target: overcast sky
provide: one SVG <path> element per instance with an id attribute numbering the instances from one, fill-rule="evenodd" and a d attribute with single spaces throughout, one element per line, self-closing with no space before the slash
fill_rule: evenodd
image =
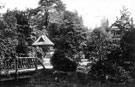
<path id="1" fill-rule="evenodd" d="M 103 19 L 103 17 L 108 18 L 110 23 L 110 24 L 114 22 L 116 20 L 116 16 L 120 17 L 120 8 L 121 10 L 123 6 L 126 6 L 132 14 L 132 16 L 135 20 L 135 0 L 62 0 L 66 6 L 68 10 L 73 11 L 77 10 L 76 11 L 80 14 L 78 15 L 81 15 L 84 21 L 85 26 L 93 28 L 100 25 L 101 19 Z M 21 9 L 32 8 L 36 8 L 38 5 L 38 1 L 40 0 L 0 0 L 0 4 L 1 3 L 5 5 L 5 9 L 4 10 L 0 10 L 0 12 L 2 12 L 6 9 L 9 8 L 11 9 L 16 8 Z"/>

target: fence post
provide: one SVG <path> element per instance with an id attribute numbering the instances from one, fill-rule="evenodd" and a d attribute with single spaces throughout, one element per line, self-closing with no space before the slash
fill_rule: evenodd
<path id="1" fill-rule="evenodd" d="M 18 80 L 18 58 L 19 57 L 15 56 L 15 79 Z"/>
<path id="2" fill-rule="evenodd" d="M 34 62 L 35 66 L 35 70 L 37 70 L 37 60 L 35 56 L 34 60 L 35 58 L 35 64 Z"/>

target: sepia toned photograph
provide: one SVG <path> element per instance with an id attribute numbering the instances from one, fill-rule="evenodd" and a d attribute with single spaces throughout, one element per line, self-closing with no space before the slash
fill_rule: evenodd
<path id="1" fill-rule="evenodd" d="M 0 0 L 0 87 L 135 87 L 135 21 L 135 0 Z"/>

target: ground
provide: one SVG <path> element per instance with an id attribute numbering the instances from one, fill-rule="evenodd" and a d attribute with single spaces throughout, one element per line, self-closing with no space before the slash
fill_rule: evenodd
<path id="1" fill-rule="evenodd" d="M 31 87 L 135 87 L 135 82 L 128 84 L 122 84 L 114 83 L 106 82 L 102 83 L 96 80 L 95 80 L 89 76 L 85 74 L 73 72 L 67 73 L 59 72 L 61 73 L 54 73 L 56 74 L 52 73 L 55 71 L 51 70 L 48 70 L 44 71 L 40 71 L 35 74 L 30 81 L 28 85 L 28 87 L 30 87 L 31 84 L 33 85 Z"/>
<path id="2" fill-rule="evenodd" d="M 13 82 L 6 82 L 2 84 L 6 84 L 1 86 L 2 87 L 135 87 L 135 82 L 128 84 L 119 84 L 106 82 L 102 83 L 96 80 L 94 80 L 90 77 L 85 74 L 73 72 L 67 73 L 62 72 L 58 73 L 54 73 L 54 70 L 38 70 L 40 71 L 36 71 L 31 78 L 22 80 L 19 80 L 16 82 L 17 81 Z"/>

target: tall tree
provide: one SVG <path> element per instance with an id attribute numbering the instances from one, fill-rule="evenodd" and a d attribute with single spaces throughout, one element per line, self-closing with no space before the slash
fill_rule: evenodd
<path id="1" fill-rule="evenodd" d="M 125 82 L 130 81 L 131 77 L 131 70 L 132 64 L 130 59 L 131 55 L 133 52 L 131 54 L 132 49 L 129 48 L 131 48 L 135 45 L 132 45 L 132 47 L 127 47 L 130 45 L 129 44 L 133 43 L 135 42 L 129 42 L 132 40 L 128 40 L 127 41 L 127 37 L 129 39 L 129 37 L 133 40 L 134 39 L 130 37 L 134 34 L 128 33 L 131 32 L 133 30 L 134 30 L 132 23 L 130 19 L 130 16 L 128 15 L 129 11 L 128 13 L 127 9 L 123 9 L 122 13 L 121 13 L 122 15 L 119 20 L 118 18 L 115 23 L 113 24 L 119 28 L 121 37 L 120 38 L 120 43 L 117 44 L 113 42 L 108 43 L 108 41 L 106 41 L 104 42 L 108 44 L 105 47 L 106 48 L 110 50 L 108 54 L 105 54 L 105 55 L 101 52 L 100 56 L 103 55 L 104 55 L 104 56 L 103 60 L 99 60 L 97 63 L 92 66 L 92 68 L 91 72 L 101 80 L 103 80 L 103 77 L 105 81 L 106 79 L 106 75 L 110 81 L 123 82 Z M 102 49 L 103 53 L 104 51 L 108 52 L 107 50 Z M 103 49 L 105 45 L 100 45 Z M 115 46 L 118 45 L 120 46 Z M 127 45 L 125 44 L 127 44 L 129 45 Z"/>
<path id="2" fill-rule="evenodd" d="M 66 71 L 75 70 L 76 67 L 75 62 L 77 62 L 80 57 L 78 56 L 80 51 L 83 51 L 83 48 L 85 44 L 86 35 L 85 28 L 83 25 L 82 20 L 82 18 L 78 16 L 78 14 L 73 12 L 65 11 L 64 14 L 63 19 L 63 23 L 59 25 L 57 29 L 55 30 L 54 31 L 55 27 L 53 28 L 52 26 L 52 32 L 54 32 L 55 36 L 52 38 L 55 44 L 56 51 L 52 59 L 52 62 L 54 66 L 55 66 L 57 70 L 58 69 Z M 66 60 L 71 61 L 71 67 L 70 64 L 65 65 L 66 63 L 67 62 L 63 60 Z M 62 68 L 61 65 L 57 62 L 61 62 L 59 61 L 63 62 L 60 64 L 64 64 Z M 57 57 L 61 55 L 58 53 L 61 53 L 62 51 L 62 53 L 61 57 Z M 68 69 L 64 68 L 67 67 Z M 73 62 L 75 63 L 72 63 Z"/>
<path id="3" fill-rule="evenodd" d="M 17 47 L 15 51 L 19 52 L 21 52 L 17 50 L 24 50 L 22 51 L 26 53 L 25 54 L 27 54 L 27 52 L 25 52 L 25 49 L 23 49 L 28 47 L 25 47 L 31 44 L 32 44 L 31 38 L 30 37 L 32 29 L 30 28 L 29 19 L 27 12 L 23 11 L 14 10 L 12 11 L 6 11 L 8 12 L 3 15 L 3 20 L 5 25 L 5 29 L 4 27 L 3 30 L 4 34 L 3 34 L 5 39 L 9 38 L 10 42 L 11 40 L 10 44 L 12 44 L 12 41 L 16 41 L 16 45 L 15 43 L 14 47 Z M 22 48 L 18 48 L 18 47 L 22 47 Z"/>
<path id="4" fill-rule="evenodd" d="M 65 7 L 61 0 L 40 0 L 39 3 L 39 7 L 35 9 L 33 13 L 34 13 L 33 17 L 32 18 L 33 22 L 33 26 L 37 26 L 35 27 L 39 29 L 39 30 L 46 29 L 47 31 L 47 29 L 51 22 L 52 23 L 57 23 L 62 21 L 61 18 L 62 15 L 64 10 L 65 10 Z"/>

